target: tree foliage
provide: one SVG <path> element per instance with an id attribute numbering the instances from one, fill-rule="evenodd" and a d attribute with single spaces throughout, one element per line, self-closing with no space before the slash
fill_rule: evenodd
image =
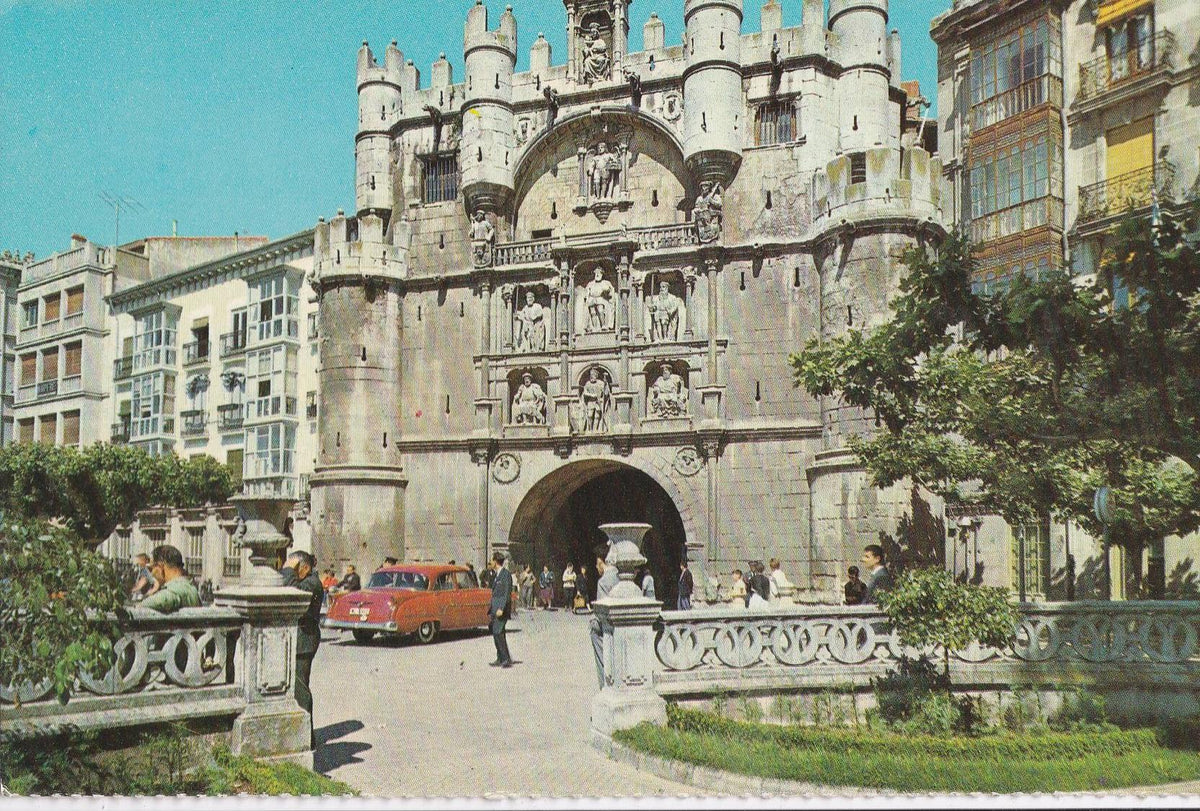
<path id="1" fill-rule="evenodd" d="M 1017 524 L 1049 515 L 1072 519 L 1097 536 L 1102 531 L 1091 512 L 1095 487 L 1110 485 L 1115 505 L 1112 538 L 1133 551 L 1170 533 L 1184 534 L 1200 527 L 1200 259 L 1192 239 L 1197 212 L 1190 208 L 1183 217 L 1165 213 L 1155 225 L 1131 217 L 1111 238 L 1094 283 L 1073 279 L 1062 269 L 1039 281 L 1019 276 L 1009 288 L 992 294 L 973 292 L 971 247 L 963 235 L 951 234 L 933 255 L 912 248 L 904 257 L 908 272 L 893 303 L 891 320 L 874 331 L 852 330 L 830 341 L 814 340 L 792 358 L 796 383 L 814 395 L 834 397 L 874 413 L 879 429 L 871 436 L 851 437 L 850 445 L 880 487 L 908 478 L 956 502 L 975 504 Z M 1131 306 L 1113 304 L 1113 289 L 1133 290 Z"/>
<path id="2" fill-rule="evenodd" d="M 158 503 L 190 508 L 225 501 L 233 492 L 232 478 L 227 468 L 210 457 L 202 456 L 183 460 L 173 454 L 152 456 L 136 446 L 97 444 L 83 449 L 46 445 L 12 444 L 0 450 L 0 509 L 8 516 L 32 519 L 57 520 L 80 537 L 98 542 L 107 537 L 117 525 L 130 522 L 138 510 Z"/>
<path id="3" fill-rule="evenodd" d="M 0 687 L 19 688 L 15 698 L 27 700 L 50 691 L 65 702 L 80 668 L 100 677 L 112 663 L 113 643 L 119 634 L 116 623 L 105 617 L 120 608 L 124 596 L 111 563 L 92 550 L 69 531 L 43 521 L 6 517 L 0 521 L 0 666 Z"/>
<path id="4" fill-rule="evenodd" d="M 911 569 L 901 576 L 893 588 L 880 594 L 879 601 L 893 628 L 905 644 L 918 648 L 939 647 L 942 651 L 946 678 L 949 679 L 949 658 L 951 653 L 965 649 L 975 642 L 985 647 L 1002 648 L 1013 642 L 1020 617 L 1008 589 L 979 586 L 958 582 L 951 573 L 941 568 Z"/>

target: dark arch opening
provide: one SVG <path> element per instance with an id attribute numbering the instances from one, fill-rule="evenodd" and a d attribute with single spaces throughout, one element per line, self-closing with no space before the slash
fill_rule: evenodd
<path id="1" fill-rule="evenodd" d="M 686 544 L 686 531 L 678 509 L 666 491 L 651 476 L 636 468 L 610 460 L 577 461 L 547 476 L 530 490 L 517 510 L 510 531 L 509 550 L 516 566 L 530 565 L 538 573 L 544 565 L 549 565 L 560 588 L 563 569 L 569 562 L 578 573 L 582 565 L 588 568 L 588 599 L 595 598 L 596 583 L 594 560 L 597 554 L 603 555 L 608 541 L 598 526 L 612 522 L 643 522 L 652 525 L 643 545 L 643 554 L 655 583 L 656 598 L 668 606 L 675 606 L 680 561 Z"/>

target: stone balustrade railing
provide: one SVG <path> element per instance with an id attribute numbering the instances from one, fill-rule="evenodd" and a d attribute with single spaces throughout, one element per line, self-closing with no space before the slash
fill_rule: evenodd
<path id="1" fill-rule="evenodd" d="M 495 251 L 494 265 L 498 267 L 503 266 L 542 263 L 551 261 L 552 251 L 555 241 L 550 239 L 537 240 L 505 243 L 497 245 Z"/>
<path id="2" fill-rule="evenodd" d="M 648 251 L 699 245 L 700 241 L 695 223 L 691 222 L 677 224 L 635 229 L 630 230 L 637 240 L 640 250 Z"/>
<path id="3" fill-rule="evenodd" d="M 896 668 L 901 659 L 925 655 L 940 663 L 941 650 L 919 650 L 903 644 L 876 606 L 772 606 L 755 610 L 732 607 L 656 612 L 653 635 L 610 635 L 605 643 L 619 648 L 625 640 L 648 639 L 653 651 L 613 651 L 610 662 L 651 661 L 651 687 L 659 697 L 685 700 L 730 693 L 760 694 L 827 689 L 870 690 L 872 680 Z M 1084 685 L 1117 698 L 1118 712 L 1129 714 L 1190 715 L 1200 711 L 1200 601 L 1081 602 L 1024 604 L 1014 643 L 1003 650 L 973 646 L 950 656 L 950 676 L 957 689 L 981 692 L 1002 691 L 1021 684 L 1051 690 L 1070 684 Z M 609 704 L 617 704 L 627 679 L 619 672 L 611 674 Z M 615 604 L 604 611 L 618 618 L 624 609 Z M 630 694 L 645 703 L 644 694 Z"/>
<path id="4" fill-rule="evenodd" d="M 80 670 L 67 703 L 59 703 L 49 684 L 0 686 L 0 716 L 4 733 L 20 737 L 53 728 L 109 729 L 196 718 L 230 719 L 232 749 L 259 756 L 282 757 L 311 765 L 308 715 L 294 701 L 297 621 L 307 603 L 307 595 L 291 588 L 242 594 L 234 589 L 218 598 L 227 604 L 214 607 L 184 609 L 168 614 L 134 607 L 120 621 L 121 635 L 114 644 L 115 662 L 105 674 L 93 675 Z"/>

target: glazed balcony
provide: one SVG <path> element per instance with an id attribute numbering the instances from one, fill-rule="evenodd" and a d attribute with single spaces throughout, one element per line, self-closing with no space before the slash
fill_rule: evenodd
<path id="1" fill-rule="evenodd" d="M 1160 161 L 1149 166 L 1119 175 L 1113 178 L 1079 188 L 1079 209 L 1077 225 L 1095 222 L 1131 211 L 1147 208 L 1156 200 L 1163 202 L 1171 198 L 1175 169 L 1168 161 Z"/>
<path id="2" fill-rule="evenodd" d="M 1080 88 L 1076 101 L 1090 101 L 1120 89 L 1131 88 L 1143 79 L 1164 74 L 1172 68 L 1176 44 L 1174 35 L 1168 31 L 1159 31 L 1141 42 L 1125 54 L 1118 57 L 1107 55 L 1095 59 L 1080 66 Z"/>

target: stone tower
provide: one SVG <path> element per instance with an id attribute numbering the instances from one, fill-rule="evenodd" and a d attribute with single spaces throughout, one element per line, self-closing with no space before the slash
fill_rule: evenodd
<path id="1" fill-rule="evenodd" d="M 683 73 L 684 107 L 684 147 L 687 164 L 698 180 L 728 184 L 740 164 L 744 123 L 743 118 L 741 59 L 742 0 L 688 0 L 685 4 L 685 67 Z"/>
<path id="2" fill-rule="evenodd" d="M 488 30 L 488 11 L 480 0 L 468 12 L 464 33 L 464 57 L 466 76 L 466 90 L 461 109 L 462 138 L 460 148 L 461 190 L 467 211 L 472 214 L 480 210 L 492 216 L 502 213 L 512 194 L 515 143 L 512 86 L 517 44 L 517 23 L 510 6 L 505 11 L 496 30 Z"/>
<path id="3" fill-rule="evenodd" d="M 314 536 L 323 560 L 377 561 L 384 555 L 404 556 L 403 513 L 405 480 L 398 448 L 401 437 L 401 384 L 399 283 L 407 276 L 408 224 L 394 221 L 395 185 L 390 129 L 404 114 L 405 65 L 395 42 L 387 47 L 383 66 L 379 66 L 365 41 L 358 55 L 359 130 L 356 140 L 356 216 L 348 218 L 340 211 L 330 222 L 320 221 L 314 231 L 314 265 L 310 281 L 319 298 L 320 340 L 318 439 L 317 463 L 311 481 Z"/>

